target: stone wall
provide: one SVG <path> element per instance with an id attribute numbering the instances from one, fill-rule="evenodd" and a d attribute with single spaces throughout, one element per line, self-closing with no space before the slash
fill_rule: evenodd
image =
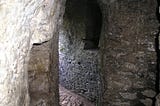
<path id="1" fill-rule="evenodd" d="M 59 84 L 58 79 L 59 81 L 58 68 L 58 42 L 59 26 L 61 22 L 64 11 L 65 6 L 65 1 L 63 0 L 63 3 L 61 0 L 57 6 L 57 12 L 60 12 L 60 14 L 57 14 L 57 20 L 58 24 L 56 25 L 55 26 L 55 31 L 53 32 L 53 36 L 54 35 L 52 39 L 48 41 L 40 43 L 34 43 L 30 53 L 30 58 L 28 67 L 29 85 L 30 102 L 30 106 L 59 106 L 59 89 L 58 91 L 59 86 L 58 86 Z"/>
<path id="2" fill-rule="evenodd" d="M 50 77 L 49 61 L 50 63 L 49 55 L 51 51 L 50 46 L 49 47 L 50 43 L 48 40 L 48 42 L 38 45 L 34 45 L 31 50 L 30 55 L 29 65 L 28 70 L 29 86 L 30 102 L 30 106 L 49 106 L 49 105 L 52 100 L 51 101 L 52 96 L 50 92 L 51 84 L 53 82 L 49 82 Z M 53 87 L 56 88 L 56 86 Z M 58 96 L 57 94 L 56 96 Z"/>
<path id="3" fill-rule="evenodd" d="M 52 38 L 51 37 L 56 30 L 60 12 L 60 0 L 22 0 L 24 1 L 18 0 L 1 0 L 0 3 L 0 14 L 1 12 L 0 19 L 0 64 L 0 106 L 29 106 L 28 85 L 28 80 L 27 67 L 30 49 L 31 49 L 33 43 L 40 43 Z M 54 101 L 55 99 L 55 92 L 51 92 L 53 93 L 52 97 Z M 55 102 L 54 106 L 59 104 Z M 58 38 L 58 36 L 54 35 L 55 36 Z"/>
<path id="4" fill-rule="evenodd" d="M 85 97 L 94 102 L 97 102 L 98 100 L 100 89 L 100 82 L 98 66 L 98 49 L 92 49 L 86 50 L 84 49 L 85 45 L 85 41 L 82 39 L 86 39 L 87 34 L 86 30 L 92 31 L 91 34 L 93 34 L 93 29 L 88 29 L 88 28 L 92 28 L 94 23 L 92 19 L 92 15 L 85 15 L 91 13 L 86 13 L 87 8 L 91 8 L 87 5 L 85 0 L 78 1 L 76 0 L 68 0 L 66 4 L 66 6 L 63 23 L 60 33 L 59 38 L 59 67 L 60 71 L 59 72 L 60 80 L 60 84 L 64 87 L 77 93 Z M 90 24 L 90 27 L 86 27 L 89 26 L 89 25 L 86 24 Z M 93 36 L 95 35 L 91 35 L 89 36 Z M 96 14 L 96 11 L 95 13 L 92 14 Z M 78 4 L 76 3 L 79 2 Z"/>
<path id="5" fill-rule="evenodd" d="M 100 49 L 101 72 L 103 88 L 101 105 L 108 106 L 151 106 L 153 103 L 153 99 L 156 95 L 155 91 L 156 65 L 156 57 L 154 45 L 155 41 L 154 37 L 154 33 L 157 29 L 157 23 L 155 14 L 156 0 L 99 0 L 103 14 L 103 25 Z M 1 0 L 0 3 L 0 51 L 0 106 L 29 106 L 28 83 L 27 65 L 29 57 L 29 53 L 33 43 L 41 43 L 50 39 L 54 33 L 54 35 L 51 41 L 52 44 L 51 49 L 50 62 L 49 68 L 53 71 L 49 71 L 49 82 L 52 82 L 50 91 L 52 100 L 50 104 L 52 106 L 58 106 L 58 98 L 56 97 L 58 94 L 58 51 L 58 34 L 53 32 L 58 32 L 58 28 L 57 24 L 60 16 L 62 16 L 60 8 L 62 0 L 22 0 L 24 1 L 16 0 Z M 83 61 L 76 61 L 76 66 L 82 65 Z M 78 29 L 75 31 L 81 30 L 78 24 Z M 157 106 L 160 104 L 157 101 Z M 92 51 L 94 55 L 95 51 Z M 52 75 L 55 75 L 54 79 Z M 81 1 L 75 3 L 77 4 Z M 157 97 L 158 101 L 159 97 Z"/>
<path id="6" fill-rule="evenodd" d="M 156 67 L 156 63 L 155 40 L 155 36 L 154 34 L 157 29 L 157 25 L 158 25 L 155 13 L 156 11 L 156 1 L 146 0 L 132 0 L 128 1 L 124 0 L 99 0 L 103 11 L 103 23 L 104 23 L 102 32 L 101 45 L 101 61 L 102 65 L 101 66 L 103 81 L 103 100 L 102 105 L 107 106 L 152 106 L 153 102 L 153 98 L 155 98 L 156 94 L 155 89 Z"/>

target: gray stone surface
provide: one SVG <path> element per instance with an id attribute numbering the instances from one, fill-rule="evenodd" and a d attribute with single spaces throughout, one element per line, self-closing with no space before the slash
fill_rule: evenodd
<path id="1" fill-rule="evenodd" d="M 159 93 L 156 97 L 156 106 L 160 106 L 160 95 Z"/>
<path id="2" fill-rule="evenodd" d="M 82 39 L 86 39 L 87 22 L 89 22 L 85 20 L 91 20 L 92 18 L 85 16 L 87 14 L 85 10 L 84 9 L 85 4 L 85 0 L 81 0 L 78 5 L 77 2 L 79 1 L 73 0 L 68 0 L 65 11 L 63 23 L 60 33 L 59 38 L 59 67 L 60 71 L 59 72 L 60 80 L 60 84 L 64 87 L 77 93 L 85 97 L 94 102 L 98 101 L 99 94 L 100 90 L 100 79 L 99 74 L 100 70 L 98 68 L 98 50 L 84 50 L 85 41 Z M 85 7 L 88 8 L 90 7 Z"/>
<path id="3" fill-rule="evenodd" d="M 156 96 L 156 92 L 152 90 L 146 90 L 142 92 L 142 94 L 148 97 L 151 97 L 152 98 Z"/>
<path id="4" fill-rule="evenodd" d="M 103 81 L 103 100 L 102 104 L 105 106 L 110 106 L 117 105 L 125 102 L 127 106 L 152 106 L 152 100 L 148 100 L 148 96 L 151 97 L 155 96 L 155 89 L 156 67 L 156 61 L 155 42 L 155 35 L 153 35 L 153 32 L 157 32 L 158 24 L 155 14 L 156 10 L 156 1 L 146 0 L 138 1 L 140 0 L 108 0 L 111 2 L 106 2 L 106 0 L 99 0 L 102 7 L 103 19 L 103 24 L 100 49 L 101 49 L 101 69 L 102 73 L 101 73 Z M 153 94 L 147 91 L 151 89 L 153 90 Z M 137 94 L 130 96 L 125 94 Z M 142 103 L 141 99 L 144 99 L 144 102 Z"/>
<path id="5" fill-rule="evenodd" d="M 152 106 L 153 102 L 151 99 L 147 98 L 148 99 L 139 100 L 146 106 Z"/>
<path id="6" fill-rule="evenodd" d="M 54 35 L 52 39 L 46 42 L 40 43 L 35 43 L 32 48 L 30 54 L 30 58 L 28 67 L 29 85 L 30 102 L 30 106 L 59 106 L 59 92 L 58 87 L 59 89 L 58 82 L 58 59 L 58 38 L 59 26 L 61 23 L 62 18 L 64 11 L 64 7 L 65 1 L 56 2 L 59 4 L 56 4 L 58 10 L 56 11 L 61 13 L 57 14 L 57 21 L 58 23 L 56 27 L 55 25 L 55 32 L 53 32 L 53 36 Z"/>
<path id="7" fill-rule="evenodd" d="M 99 59 L 101 66 L 100 74 L 103 80 L 102 83 L 102 105 L 107 106 L 151 106 L 153 101 L 147 97 L 153 97 L 153 95 L 147 92 L 151 89 L 155 91 L 155 78 L 156 57 L 154 47 L 155 39 L 152 33 L 156 31 L 158 25 L 155 14 L 156 6 L 156 0 L 99 0 L 103 15 L 103 25 L 101 37 L 100 52 L 100 58 Z M 52 65 L 48 66 L 51 68 L 50 75 L 55 77 L 50 79 L 51 84 L 50 92 L 53 96 L 51 106 L 58 106 L 58 98 L 56 97 L 58 92 L 58 35 L 57 35 L 59 27 L 57 25 L 59 18 L 63 14 L 59 14 L 62 0 L 22 0 L 24 1 L 16 0 L 1 0 L 0 3 L 0 51 L 0 106 L 29 106 L 28 83 L 27 66 L 29 57 L 29 53 L 33 43 L 41 43 L 48 40 L 53 36 L 51 49 L 53 54 L 50 57 Z M 73 24 L 71 24 L 72 28 L 78 27 L 79 29 L 71 31 L 81 31 L 83 24 L 79 21 L 82 15 L 78 15 L 75 19 L 78 19 L 76 26 L 72 26 Z M 85 63 L 86 61 L 79 60 L 81 61 L 75 61 L 76 67 L 82 67 L 79 64 Z M 39 99 L 38 105 L 45 105 L 44 99 Z M 158 95 L 156 105 L 159 106 L 159 97 Z M 127 96 L 129 94 L 137 94 L 135 95 Z M 77 73 L 77 75 L 81 75 L 83 73 Z M 43 88 L 44 92 L 48 88 Z M 125 99 L 126 96 L 131 99 Z M 79 5 L 79 1 L 75 3 Z M 81 43 L 77 47 L 81 47 Z M 71 59 L 75 59 L 74 55 Z M 125 91 L 126 95 L 122 95 Z M 43 85 L 43 82 L 38 85 Z M 76 13 L 80 14 L 77 10 Z M 73 14 L 71 14 L 71 20 Z M 93 52 L 93 56 L 97 56 L 94 54 Z M 71 32 L 70 32 L 72 34 L 76 34 Z M 45 78 L 44 74 L 43 78 Z"/>
<path id="8" fill-rule="evenodd" d="M 49 81 L 50 77 L 49 62 L 50 62 L 49 58 L 49 54 L 51 51 L 49 46 L 50 44 L 50 42 L 47 42 L 40 45 L 34 45 L 31 50 L 30 54 L 30 58 L 28 68 L 28 73 L 29 79 L 28 77 L 29 82 L 29 86 L 30 102 L 30 106 L 49 106 L 49 105 L 51 101 L 52 96 L 50 92 L 51 85 Z M 53 87 L 56 88 L 56 86 Z"/>
<path id="9" fill-rule="evenodd" d="M 29 53 L 33 43 L 40 43 L 45 41 L 51 38 L 56 27 L 57 27 L 57 23 L 59 18 L 60 9 L 59 0 L 5 0 L 1 0 L 0 3 L 0 58 L 0 106 L 29 106 L 28 84 L 27 64 L 28 64 Z"/>
<path id="10" fill-rule="evenodd" d="M 133 100 L 137 98 L 137 93 L 120 93 L 120 94 L 124 99 L 128 99 Z"/>

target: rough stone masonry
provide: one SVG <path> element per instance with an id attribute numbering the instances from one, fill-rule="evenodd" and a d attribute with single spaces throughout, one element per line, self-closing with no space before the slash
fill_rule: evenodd
<path id="1" fill-rule="evenodd" d="M 28 82 L 28 78 L 26 66 L 27 66 L 27 62 L 29 57 L 29 53 L 33 43 L 40 43 L 50 39 L 53 35 L 53 34 L 56 30 L 60 14 L 60 4 L 61 0 L 1 0 L 0 3 L 0 58 L 0 106 L 29 106 Z M 54 91 L 52 95 L 53 101 L 54 99 Z M 54 103 L 57 104 L 59 103 Z"/>
<path id="2" fill-rule="evenodd" d="M 99 0 L 102 12 L 103 18 L 103 25 L 101 34 L 100 47 L 100 54 L 101 56 L 100 63 L 102 82 L 102 93 L 101 98 L 102 101 L 100 105 L 105 106 L 152 106 L 154 102 L 152 98 L 155 98 L 156 95 L 155 90 L 155 84 L 156 58 L 154 44 L 155 43 L 154 38 L 155 37 L 154 33 L 157 29 L 158 23 L 155 15 L 157 2 L 154 0 Z M 53 75 L 58 71 L 58 51 L 58 36 L 56 33 L 58 30 L 58 21 L 60 16 L 62 16 L 60 8 L 65 1 L 59 0 L 22 0 L 24 1 L 16 0 L 1 0 L 0 3 L 0 69 L 0 106 L 29 106 L 28 82 L 28 78 L 26 66 L 29 57 L 29 53 L 33 43 L 40 43 L 50 39 L 53 35 L 52 41 L 52 45 L 51 49 L 53 54 L 51 56 L 51 63 L 55 64 L 50 68 L 54 71 L 50 73 Z M 48 104 L 51 106 L 58 106 L 58 100 L 57 96 L 58 90 L 53 90 L 58 88 L 54 88 L 51 90 L 52 104 Z M 52 83 L 53 86 L 53 83 L 57 84 L 56 81 Z M 157 97 L 157 101 L 159 101 L 159 97 Z M 157 106 L 159 106 L 159 102 L 157 102 Z M 58 77 L 55 78 L 58 80 Z"/>
<path id="3" fill-rule="evenodd" d="M 101 0 L 101 4 L 103 13 L 103 24 L 101 44 L 101 53 L 102 57 L 101 62 L 101 68 L 103 80 L 103 96 L 102 100 L 103 100 L 102 104 L 105 106 L 152 106 L 154 103 L 153 99 L 156 95 L 155 89 L 156 67 L 156 63 L 155 40 L 155 32 L 157 31 L 158 25 L 156 15 L 156 11 L 157 1 L 152 0 L 111 0 L 107 3 L 106 0 Z"/>

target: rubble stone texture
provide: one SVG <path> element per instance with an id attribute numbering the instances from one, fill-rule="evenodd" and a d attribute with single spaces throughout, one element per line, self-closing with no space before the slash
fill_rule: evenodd
<path id="1" fill-rule="evenodd" d="M 93 34 L 94 28 L 94 23 L 92 23 L 95 17 L 91 17 L 94 16 L 91 14 L 97 15 L 96 10 L 92 13 L 91 12 L 96 9 L 95 5 L 99 5 L 97 4 L 96 4 L 95 0 L 90 1 L 88 0 L 80 0 L 82 1 L 74 0 L 67 0 L 66 5 L 65 12 L 63 20 L 63 24 L 60 30 L 59 39 L 59 73 L 60 79 L 59 77 L 60 83 L 61 85 L 66 88 L 73 91 L 78 94 L 83 96 L 94 102 L 97 102 L 99 97 L 100 91 L 100 78 L 99 74 L 100 70 L 98 68 L 98 60 L 99 56 L 98 53 L 98 49 L 87 49 L 89 50 L 84 49 L 85 45 L 86 42 L 90 40 L 95 36 Z M 95 29 L 98 30 L 97 26 L 96 25 Z M 83 40 L 85 39 L 89 39 L 87 41 Z M 88 10 L 92 9 L 92 11 Z M 79 2 L 78 4 L 76 3 Z M 90 37 L 87 36 L 92 36 Z"/>
<path id="2" fill-rule="evenodd" d="M 23 1 L 17 0 L 1 0 L 0 3 L 0 58 L 0 106 L 29 106 L 28 84 L 27 63 L 29 55 L 29 53 L 33 43 L 40 43 L 50 39 L 53 35 L 53 33 L 57 27 L 57 23 L 59 19 L 60 7 L 62 5 L 58 4 L 62 1 L 56 0 L 21 0 Z M 52 98 L 54 98 L 54 92 L 52 92 L 53 94 Z"/>
<path id="3" fill-rule="evenodd" d="M 78 2 L 77 1 L 73 0 L 67 2 L 63 22 L 63 24 L 60 29 L 59 38 L 59 74 L 60 78 L 59 80 L 61 85 L 68 89 L 73 91 L 78 94 L 94 102 L 98 102 L 100 91 L 101 93 L 100 86 L 100 80 L 98 66 L 98 50 L 84 50 L 84 46 L 85 42 L 82 40 L 87 37 L 86 36 L 86 20 L 89 20 L 93 18 L 86 16 L 85 18 L 85 14 L 89 14 L 82 10 L 85 4 L 85 1 L 83 0 L 78 4 L 78 6 L 74 4 Z M 51 52 L 50 49 L 49 45 L 51 45 L 47 42 L 39 45 L 34 45 L 32 49 L 30 54 L 29 69 L 29 90 L 31 98 L 31 105 L 35 106 L 37 104 L 41 101 L 46 105 L 49 101 L 50 97 L 49 91 L 50 87 L 49 76 L 50 74 L 50 70 L 48 69 L 50 62 L 49 53 Z M 56 76 L 52 75 L 54 79 L 54 82 Z M 71 16 L 72 14 L 72 18 L 70 18 Z M 52 45 L 55 45 L 55 41 L 54 44 Z M 76 21 L 79 20 L 78 22 Z"/>
<path id="4" fill-rule="evenodd" d="M 100 97 L 102 106 L 152 106 L 154 103 L 153 99 L 156 95 L 155 91 L 156 65 L 155 38 L 154 34 L 157 29 L 158 23 L 155 14 L 157 5 L 156 0 L 98 0 L 100 4 L 103 16 L 103 24 L 100 43 L 100 54 L 101 58 L 99 59 L 100 71 L 102 86 L 102 92 Z M 50 87 L 49 91 L 51 95 L 51 100 L 48 106 L 58 106 L 59 101 L 58 100 L 58 33 L 59 29 L 58 25 L 60 17 L 64 15 L 61 12 L 61 6 L 64 8 L 65 1 L 59 0 L 22 0 L 24 1 L 16 0 L 1 0 L 0 3 L 0 51 L 0 106 L 28 106 L 30 105 L 28 89 L 28 79 L 27 68 L 29 56 L 29 53 L 33 43 L 41 43 L 48 40 L 53 36 L 51 43 L 51 52 L 49 70 L 49 77 Z M 159 97 L 158 95 L 156 105 L 159 106 Z"/>
<path id="5" fill-rule="evenodd" d="M 105 106 L 152 106 L 153 102 L 151 98 L 155 98 L 155 93 L 156 63 L 155 40 L 155 36 L 154 34 L 158 27 L 158 23 L 156 17 L 156 1 L 146 0 L 127 0 L 129 1 L 123 0 L 108 0 L 111 2 L 106 2 L 106 0 L 101 0 L 101 4 L 103 13 L 103 25 L 101 43 L 101 68 L 103 80 L 103 93 L 102 104 Z"/>

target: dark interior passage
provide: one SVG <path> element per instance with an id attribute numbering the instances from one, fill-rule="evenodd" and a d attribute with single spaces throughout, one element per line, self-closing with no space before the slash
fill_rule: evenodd
<path id="1" fill-rule="evenodd" d="M 100 79 L 98 65 L 99 65 L 98 61 L 99 57 L 98 50 L 92 50 L 98 48 L 99 41 L 101 29 L 102 19 L 101 12 L 98 4 L 96 0 L 91 1 L 89 0 L 83 0 L 79 1 L 75 0 L 67 0 L 65 12 L 63 20 L 63 25 L 62 25 L 59 37 L 59 67 L 60 71 L 59 72 L 60 80 L 59 80 L 61 85 L 66 88 L 82 96 L 95 103 L 98 103 L 99 99 L 100 91 Z"/>
<path id="2" fill-rule="evenodd" d="M 86 7 L 85 12 L 86 20 L 85 24 L 86 22 L 86 38 L 84 39 L 85 45 L 84 44 L 84 49 L 97 49 L 99 44 L 100 34 L 101 34 L 102 20 L 102 14 L 99 6 L 96 0 L 91 0 L 93 1 L 87 0 L 86 3 Z"/>
<path id="3" fill-rule="evenodd" d="M 61 104 L 72 103 L 74 101 L 80 105 L 84 103 L 75 97 L 82 98 L 81 100 L 86 100 L 90 103 L 101 106 L 124 106 L 122 105 L 131 106 L 151 106 L 155 105 L 155 100 L 159 91 L 159 76 L 157 70 L 159 67 L 159 53 L 158 48 L 159 50 L 158 34 L 155 41 L 155 31 L 157 31 L 157 20 L 155 15 L 156 5 L 156 1 L 145 0 L 141 1 L 134 0 L 130 1 L 123 1 L 125 0 L 118 1 L 114 0 L 106 3 L 101 1 L 101 8 L 103 15 L 103 27 L 101 26 L 102 22 L 102 15 L 99 6 L 96 1 L 82 0 L 81 1 L 75 0 L 68 0 L 66 3 L 66 10 L 63 19 L 63 23 L 60 28 L 59 37 L 59 84 L 66 90 L 62 90 L 60 86 L 60 100 Z M 56 93 L 55 98 L 58 102 L 58 77 L 57 75 L 58 71 L 56 62 L 58 62 L 58 53 L 56 52 L 57 48 L 57 39 L 54 38 L 53 46 L 52 50 L 54 51 L 51 63 L 49 57 L 48 53 L 51 53 L 49 46 L 45 46 L 45 43 L 41 45 L 34 45 L 31 55 L 31 59 L 35 59 L 30 61 L 29 77 L 31 102 L 33 104 L 40 104 L 45 105 L 54 104 L 56 102 L 51 97 L 51 89 Z M 48 69 L 49 64 L 54 67 L 52 69 Z M 62 94 L 66 95 L 66 91 L 68 96 L 61 96 Z M 156 48 L 154 47 L 156 42 Z M 74 99 L 72 98 L 74 94 Z"/>

